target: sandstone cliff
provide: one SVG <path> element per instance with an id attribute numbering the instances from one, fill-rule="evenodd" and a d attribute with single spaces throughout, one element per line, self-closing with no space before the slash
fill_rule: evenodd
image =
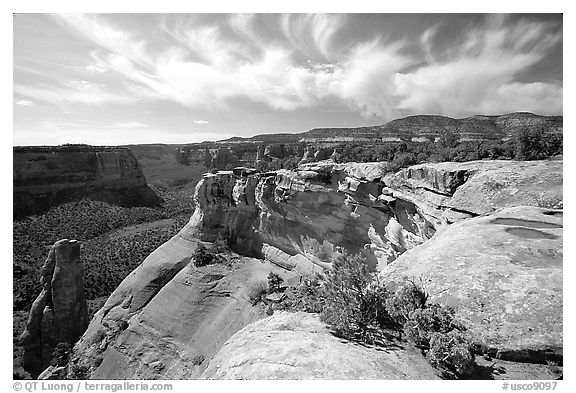
<path id="1" fill-rule="evenodd" d="M 57 242 L 53 245 L 42 268 L 41 286 L 42 290 L 32 306 L 26 328 L 21 337 L 21 341 L 24 348 L 24 367 L 34 378 L 50 365 L 52 357 L 52 352 L 59 342 L 74 344 L 84 332 L 88 324 L 87 304 L 85 299 L 82 278 L 83 269 L 80 259 L 80 245 L 77 241 L 64 239 Z"/>
<path id="2" fill-rule="evenodd" d="M 562 162 L 549 161 L 520 163 L 509 161 L 425 164 L 389 175 L 386 163 L 338 164 L 328 161 L 302 165 L 295 171 L 282 170 L 263 173 L 241 168 L 205 175 L 195 188 L 196 211 L 181 232 L 154 252 L 124 280 L 96 315 L 76 348 L 73 364 L 87 367 L 92 378 L 198 378 L 207 367 L 205 378 L 259 377 L 282 378 L 282 366 L 257 374 L 251 364 L 256 364 L 255 355 L 246 354 L 246 368 L 239 367 L 225 354 L 236 353 L 233 335 L 243 327 L 264 317 L 263 309 L 252 306 L 252 299 L 262 290 L 267 272 L 275 271 L 287 280 L 328 268 L 341 249 L 362 253 L 387 281 L 394 282 L 408 276 L 436 274 L 434 296 L 453 305 L 478 336 L 489 353 L 517 360 L 540 361 L 562 358 L 561 290 L 561 213 L 562 201 Z M 246 257 L 237 257 L 231 264 L 196 267 L 190 261 L 199 241 L 215 241 L 219 236 L 231 240 L 233 250 Z M 405 364 L 413 360 L 389 357 L 391 367 L 401 367 L 406 374 L 368 369 L 363 377 L 417 377 Z M 515 309 L 500 317 L 495 315 L 505 301 Z M 325 353 L 339 353 L 342 349 L 326 341 Z M 296 326 L 292 330 L 305 341 L 313 338 Z M 521 314 L 532 312 L 536 315 L 520 325 Z M 227 349 L 219 356 L 217 351 L 230 339 Z M 298 363 L 303 376 L 307 374 L 305 362 Z M 525 285 L 521 297 L 513 288 Z M 537 289 L 538 282 L 550 290 Z M 477 233 L 487 235 L 478 241 Z M 260 341 L 258 349 L 269 344 Z M 551 315 L 550 321 L 539 327 Z"/>
<path id="3" fill-rule="evenodd" d="M 14 147 L 13 152 L 13 173 L 14 217 L 17 218 L 46 211 L 52 206 L 71 200 L 76 200 L 86 197 L 107 201 L 124 206 L 156 206 L 162 201 L 148 186 L 137 160 L 127 148 L 105 147 L 97 147 L 81 145 L 66 145 L 55 147 Z"/>

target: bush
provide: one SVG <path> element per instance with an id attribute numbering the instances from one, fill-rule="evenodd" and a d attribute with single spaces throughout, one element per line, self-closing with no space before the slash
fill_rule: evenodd
<path id="1" fill-rule="evenodd" d="M 464 376 L 472 374 L 476 368 L 474 355 L 469 341 L 462 333 L 457 330 L 453 330 L 447 333 L 434 333 L 430 339 L 430 349 L 427 354 L 428 361 L 435 367 L 449 373 L 453 373 L 459 376 Z"/>
<path id="2" fill-rule="evenodd" d="M 304 279 L 297 287 L 289 286 L 285 292 L 286 296 L 282 303 L 282 307 L 287 310 L 294 311 L 301 311 L 313 313 L 319 313 L 323 310 L 324 300 L 321 284 L 322 277 L 317 273 L 311 278 Z"/>
<path id="3" fill-rule="evenodd" d="M 408 320 L 405 323 L 403 329 L 407 339 L 413 342 L 418 346 L 424 348 L 430 348 L 430 343 L 431 335 L 436 332 L 441 333 L 447 333 L 455 329 L 461 329 L 461 327 L 456 321 L 454 316 L 455 312 L 451 307 L 434 303 L 422 308 L 418 308 L 410 312 Z"/>
<path id="4" fill-rule="evenodd" d="M 73 363 L 70 369 L 70 379 L 77 380 L 84 380 L 89 379 L 90 373 L 89 366 L 83 364 L 79 364 Z"/>
<path id="5" fill-rule="evenodd" d="M 531 128 L 520 131 L 515 137 L 515 158 L 521 160 L 538 160 L 558 154 L 562 154 L 562 146 L 563 144 L 562 135 L 558 133 L 554 133 L 540 128 Z"/>
<path id="6" fill-rule="evenodd" d="M 197 366 L 201 365 L 205 360 L 205 356 L 201 354 L 196 354 L 191 360 L 192 365 Z"/>
<path id="7" fill-rule="evenodd" d="M 276 293 L 281 291 L 280 286 L 283 281 L 283 280 L 279 275 L 272 272 L 270 272 L 267 278 L 268 280 L 268 291 L 267 291 L 269 294 L 274 293 Z"/>
<path id="8" fill-rule="evenodd" d="M 61 342 L 57 344 L 52 353 L 52 359 L 50 364 L 53 366 L 58 367 L 67 365 L 71 349 L 71 344 L 67 342 Z"/>
<path id="9" fill-rule="evenodd" d="M 390 316 L 400 325 L 404 325 L 409 318 L 409 314 L 415 310 L 424 308 L 428 297 L 424 290 L 423 290 L 413 282 L 409 282 L 394 293 L 394 295 L 389 297 L 386 302 L 386 309 Z"/>
<path id="10" fill-rule="evenodd" d="M 333 271 L 328 273 L 322 292 L 324 303 L 320 318 L 334 329 L 335 334 L 344 338 L 362 341 L 368 343 L 374 343 L 383 328 L 393 327 L 394 322 L 386 310 L 385 305 L 388 294 L 387 290 L 378 284 L 374 270 L 369 268 L 360 255 L 351 256 L 344 254 L 335 259 Z"/>
<path id="11" fill-rule="evenodd" d="M 196 267 L 200 267 L 215 263 L 217 262 L 217 256 L 212 252 L 208 250 L 204 244 L 200 243 L 199 242 L 198 246 L 193 255 L 194 264 Z"/>

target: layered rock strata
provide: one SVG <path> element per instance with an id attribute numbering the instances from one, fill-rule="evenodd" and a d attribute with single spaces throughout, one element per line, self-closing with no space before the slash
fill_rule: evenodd
<path id="1" fill-rule="evenodd" d="M 53 245 L 42 268 L 41 281 L 42 290 L 32 306 L 25 330 L 21 337 L 21 342 L 24 347 L 24 369 L 34 377 L 38 376 L 51 363 L 53 351 L 59 343 L 74 344 L 84 332 L 88 325 L 88 315 L 82 280 L 83 268 L 80 259 L 80 244 L 75 240 L 62 239 Z"/>
<path id="2" fill-rule="evenodd" d="M 43 212 L 55 205 L 72 200 L 76 200 L 86 197 L 107 201 L 124 206 L 154 206 L 161 203 L 161 199 L 148 187 L 146 180 L 138 162 L 129 149 L 113 147 L 73 146 L 41 147 L 15 147 L 13 151 L 13 205 L 15 218 Z"/>

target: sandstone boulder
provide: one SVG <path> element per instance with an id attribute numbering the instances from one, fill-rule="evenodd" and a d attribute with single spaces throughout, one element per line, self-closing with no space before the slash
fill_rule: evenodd
<path id="1" fill-rule="evenodd" d="M 32 306 L 25 331 L 21 337 L 21 342 L 24 347 L 24 367 L 34 378 L 49 365 L 52 358 L 52 353 L 58 343 L 64 342 L 72 344 L 76 342 L 88 325 L 88 314 L 82 279 L 83 269 L 80 259 L 80 244 L 75 240 L 62 239 L 53 245 L 42 268 L 41 281 L 42 290 Z"/>
<path id="2" fill-rule="evenodd" d="M 318 318 L 318 314 L 277 312 L 272 316 L 255 322 L 245 327 L 229 339 L 211 361 L 202 375 L 201 379 L 439 379 L 437 371 L 433 369 L 420 353 L 393 345 L 381 348 L 368 347 L 342 340 L 332 335 L 326 326 Z"/>
<path id="3" fill-rule="evenodd" d="M 563 333 L 562 313 L 563 307 L 562 211 L 535 207 L 514 207 L 499 210 L 490 215 L 464 220 L 448 226 L 438 232 L 427 242 L 416 248 L 409 250 L 380 272 L 382 280 L 389 283 L 403 283 L 407 277 L 421 281 L 430 296 L 430 300 L 453 306 L 474 340 L 499 358 L 518 361 L 543 362 L 547 360 L 562 361 Z"/>

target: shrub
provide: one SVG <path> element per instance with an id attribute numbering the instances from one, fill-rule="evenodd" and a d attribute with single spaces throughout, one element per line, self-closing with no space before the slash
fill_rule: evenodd
<path id="1" fill-rule="evenodd" d="M 305 279 L 296 287 L 292 286 L 288 287 L 285 292 L 286 296 L 281 305 L 285 309 L 292 311 L 301 311 L 313 313 L 319 313 L 323 310 L 324 298 L 322 293 L 321 284 L 322 277 L 316 273 L 313 277 Z"/>
<path id="2" fill-rule="evenodd" d="M 50 364 L 56 367 L 65 366 L 68 362 L 69 357 L 71 349 L 71 344 L 67 342 L 61 342 L 57 344 L 52 353 L 52 359 Z"/>
<path id="3" fill-rule="evenodd" d="M 408 282 L 394 293 L 394 295 L 389 297 L 386 302 L 386 309 L 390 316 L 400 325 L 404 325 L 408 319 L 411 312 L 415 310 L 424 308 L 428 297 L 424 290 L 413 282 Z"/>
<path id="4" fill-rule="evenodd" d="M 79 380 L 84 380 L 89 379 L 90 374 L 88 365 L 74 363 L 71 367 L 70 375 L 70 379 Z"/>
<path id="5" fill-rule="evenodd" d="M 192 365 L 197 366 L 201 365 L 205 360 L 205 356 L 201 354 L 196 354 L 191 360 Z"/>
<path id="6" fill-rule="evenodd" d="M 433 333 L 430 339 L 430 349 L 427 354 L 428 361 L 435 367 L 449 373 L 453 373 L 458 376 L 464 376 L 472 374 L 476 370 L 475 358 L 469 341 L 459 330 L 453 330 L 447 333 Z"/>
<path id="7" fill-rule="evenodd" d="M 226 253 L 231 251 L 227 240 L 219 233 L 216 239 L 213 244 L 213 251 L 217 253 Z"/>
<path id="8" fill-rule="evenodd" d="M 324 303 L 320 318 L 334 329 L 335 334 L 344 338 L 373 343 L 380 333 L 380 329 L 392 326 L 394 322 L 386 311 L 385 304 L 388 293 L 386 289 L 380 286 L 378 282 L 374 283 L 375 277 L 374 271 L 368 267 L 360 255 L 351 256 L 344 254 L 335 259 L 333 271 L 328 273 L 322 292 Z"/>
<path id="9" fill-rule="evenodd" d="M 431 335 L 436 332 L 441 333 L 447 333 L 455 329 L 461 329 L 461 327 L 456 321 L 454 316 L 455 312 L 451 307 L 434 303 L 422 308 L 418 308 L 410 312 L 408 320 L 405 323 L 403 329 L 407 339 L 413 342 L 418 346 L 424 348 L 429 348 Z"/>
<path id="10" fill-rule="evenodd" d="M 196 267 L 200 267 L 215 263 L 216 263 L 216 255 L 212 252 L 208 250 L 204 244 L 200 243 L 199 242 L 198 246 L 193 255 L 194 264 Z"/>
<path id="11" fill-rule="evenodd" d="M 268 291 L 267 291 L 269 294 L 274 293 L 280 292 L 280 286 L 283 281 L 283 280 L 279 275 L 272 272 L 270 272 L 267 278 L 268 280 Z"/>

